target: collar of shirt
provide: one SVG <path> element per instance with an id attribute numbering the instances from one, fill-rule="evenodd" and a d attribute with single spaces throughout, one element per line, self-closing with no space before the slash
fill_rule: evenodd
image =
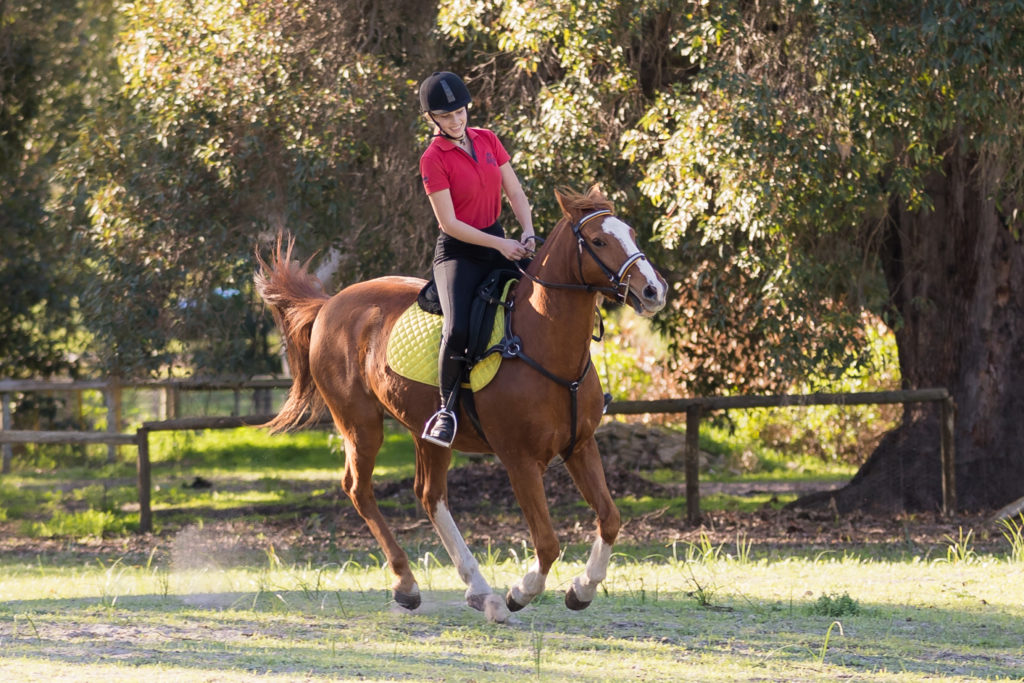
<path id="1" fill-rule="evenodd" d="M 459 146 L 452 140 L 442 135 L 438 135 L 436 139 L 441 150 L 448 151 L 455 149 L 459 149 Z M 475 143 L 479 135 L 475 129 L 467 127 L 466 130 L 466 135 L 469 136 L 471 142 Z"/>

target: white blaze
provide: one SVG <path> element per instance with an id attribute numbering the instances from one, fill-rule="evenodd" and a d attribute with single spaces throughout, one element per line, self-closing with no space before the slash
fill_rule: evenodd
<path id="1" fill-rule="evenodd" d="M 641 251 L 631 235 L 631 228 L 617 217 L 611 216 L 603 220 L 602 227 L 606 234 L 613 236 L 620 244 L 624 252 L 629 256 Z M 652 265 L 645 259 L 640 259 L 631 266 L 630 271 L 637 270 L 641 274 L 648 284 L 656 289 L 658 300 L 662 299 L 667 293 L 665 288 L 660 281 Z"/>

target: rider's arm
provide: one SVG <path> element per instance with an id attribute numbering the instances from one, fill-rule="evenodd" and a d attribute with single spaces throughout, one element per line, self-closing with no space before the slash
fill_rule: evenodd
<path id="1" fill-rule="evenodd" d="M 534 235 L 534 230 L 532 222 L 532 208 L 517 176 L 509 161 L 500 167 L 502 179 L 502 187 L 515 216 L 522 227 L 521 242 L 525 243 L 526 239 Z"/>
<path id="2" fill-rule="evenodd" d="M 486 233 L 458 219 L 455 215 L 454 207 L 449 189 L 444 189 L 427 195 L 442 231 L 451 236 L 461 241 L 495 249 L 511 260 L 518 260 L 526 255 L 522 245 L 514 240 L 502 238 Z"/>

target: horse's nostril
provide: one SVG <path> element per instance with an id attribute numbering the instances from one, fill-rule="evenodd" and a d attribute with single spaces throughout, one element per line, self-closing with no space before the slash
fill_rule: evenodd
<path id="1" fill-rule="evenodd" d="M 647 285 L 643 290 L 643 296 L 647 299 L 655 299 L 658 293 L 656 288 L 651 285 Z"/>

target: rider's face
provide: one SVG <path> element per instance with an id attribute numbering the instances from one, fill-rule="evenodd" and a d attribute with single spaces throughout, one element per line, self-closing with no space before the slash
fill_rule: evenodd
<path id="1" fill-rule="evenodd" d="M 458 139 L 464 135 L 468 117 L 467 109 L 464 106 L 458 109 L 450 112 L 440 111 L 433 111 L 430 115 L 443 132 L 452 137 Z"/>

